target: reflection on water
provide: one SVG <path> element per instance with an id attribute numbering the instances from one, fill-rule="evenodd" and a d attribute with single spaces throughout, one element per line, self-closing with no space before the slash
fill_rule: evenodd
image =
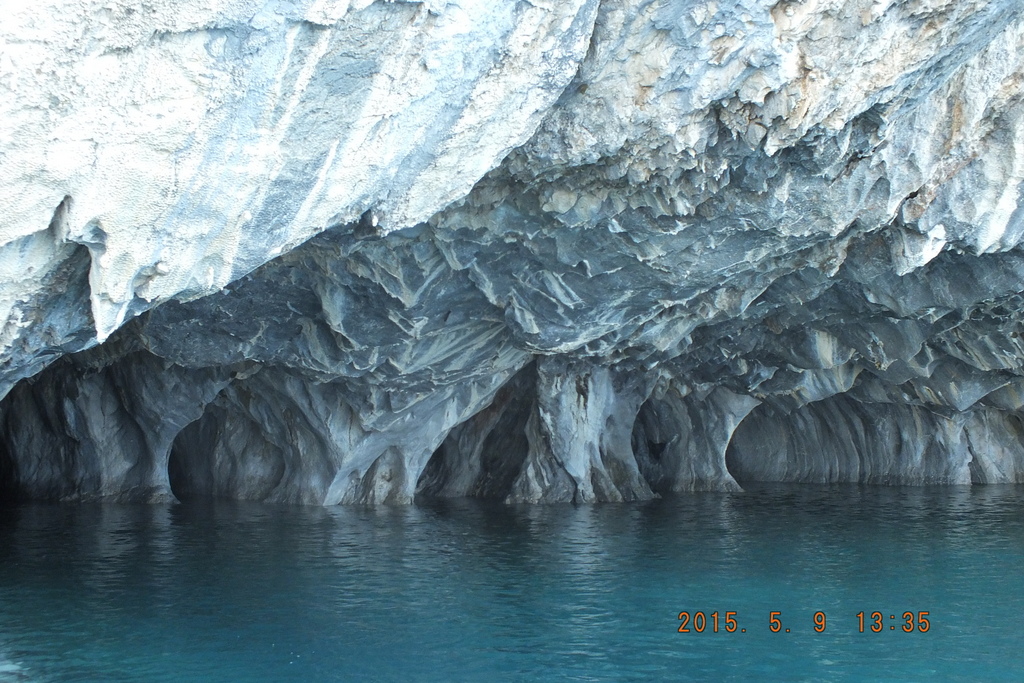
<path id="1" fill-rule="evenodd" d="M 0 511 L 0 651 L 0 680 L 82 681 L 263 680 L 632 680 L 783 679 L 802 680 L 1016 680 L 1024 662 L 1019 646 L 1024 629 L 1024 603 L 1018 586 L 1024 551 L 1024 490 L 1013 487 L 911 488 L 772 486 L 737 494 L 704 493 L 644 504 L 510 507 L 464 501 L 400 508 L 310 508 L 240 504 L 27 506 Z M 741 632 L 676 633 L 682 611 L 734 612 Z M 904 612 L 930 612 L 929 632 L 902 633 L 900 618 Z M 856 613 L 882 612 L 885 631 L 859 633 Z M 778 610 L 789 633 L 769 631 L 769 613 Z M 814 612 L 827 614 L 826 632 L 813 632 Z"/>
<path id="2" fill-rule="evenodd" d="M 5 653 L 6 649 L 2 641 L 0 641 L 0 683 L 26 683 L 31 680 L 21 666 L 10 660 Z"/>

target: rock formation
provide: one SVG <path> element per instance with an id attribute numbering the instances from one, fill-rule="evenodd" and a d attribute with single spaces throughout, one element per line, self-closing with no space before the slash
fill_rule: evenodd
<path id="1" fill-rule="evenodd" d="M 63 500 L 222 497 L 309 504 L 408 503 L 418 496 L 473 496 L 513 502 L 627 501 L 764 481 L 969 484 L 1024 481 L 1024 206 L 1024 11 L 1015 0 L 654 0 L 537 2 L 312 0 L 75 1 L 15 4 L 0 25 L 0 316 L 0 497 Z"/>

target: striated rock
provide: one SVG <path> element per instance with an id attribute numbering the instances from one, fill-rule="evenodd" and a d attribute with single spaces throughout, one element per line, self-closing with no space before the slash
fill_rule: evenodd
<path id="1" fill-rule="evenodd" d="M 733 490 L 755 481 L 951 484 L 1018 482 L 1024 470 L 1024 250 L 1020 190 L 1024 175 L 1024 14 L 1014 0 L 874 0 L 799 2 L 644 0 L 616 3 L 366 2 L 105 3 L 79 0 L 61 7 L 19 5 L 0 29 L 0 162 L 8 181 L 0 191 L 0 313 L 0 491 L 6 497 L 73 500 L 222 497 L 296 503 L 408 503 L 418 496 L 473 496 L 513 502 L 627 501 L 703 489 Z"/>
<path id="2" fill-rule="evenodd" d="M 537 408 L 526 425 L 529 448 L 523 471 L 514 484 L 508 499 L 513 502 L 579 502 L 643 500 L 653 495 L 640 473 L 630 448 L 630 432 L 640 406 L 649 393 L 637 378 L 616 374 L 605 367 L 567 363 L 560 358 L 542 357 L 538 363 Z"/>
<path id="3" fill-rule="evenodd" d="M 88 325 L 101 342 L 129 318 L 160 302 L 209 294 L 333 224 L 354 220 L 369 210 L 381 232 L 416 225 L 464 194 L 513 148 L 525 142 L 576 71 L 586 51 L 598 2 L 583 0 L 544 5 L 474 1 L 452 3 L 337 1 L 265 2 L 153 2 L 77 0 L 66 4 L 18 4 L 0 26 L 0 172 L 6 180 L 0 194 L 5 213 L 0 229 L 0 261 L 15 271 L 4 277 L 0 306 L 8 323 L 0 334 L 0 361 L 10 365 L 2 394 L 46 343 L 61 352 L 81 349 L 71 330 L 44 342 L 31 332 L 35 311 L 52 309 L 46 284 L 80 244 L 90 252 Z"/>
<path id="4" fill-rule="evenodd" d="M 9 482 L 17 483 L 17 495 L 33 499 L 76 500 L 101 499 L 159 501 L 171 499 L 167 464 L 172 444 L 181 430 L 202 416 L 206 406 L 228 382 L 228 370 L 189 371 L 165 362 L 143 351 L 119 355 L 118 362 L 75 357 L 75 362 L 60 362 L 45 375 L 53 380 L 23 382 L 9 395 L 0 412 Z"/>
<path id="5" fill-rule="evenodd" d="M 234 383 L 207 406 L 201 418 L 180 432 L 169 458 L 170 484 L 177 497 L 186 498 L 199 496 L 240 498 L 277 502 L 325 504 L 350 503 L 410 503 L 422 471 L 448 431 L 492 399 L 495 391 L 508 376 L 499 374 L 478 383 L 433 394 L 399 414 L 395 422 L 380 430 L 363 424 L 358 411 L 350 406 L 345 384 L 313 383 L 265 369 L 252 377 Z"/>
<path id="6" fill-rule="evenodd" d="M 740 425 L 731 443 L 728 464 L 739 481 L 789 481 L 815 483 L 853 482 L 890 485 L 971 484 L 969 465 L 971 457 L 963 432 L 963 419 L 956 415 L 949 417 L 912 405 L 873 405 L 837 396 L 810 404 L 788 415 L 781 415 L 771 410 L 756 411 Z"/>
<path id="7" fill-rule="evenodd" d="M 669 383 L 648 400 L 635 423 L 632 439 L 632 450 L 647 481 L 659 493 L 675 493 L 699 490 L 740 490 L 726 462 L 726 450 L 738 425 L 760 401 L 749 396 L 735 394 L 721 387 L 705 391 L 692 392 L 675 381 Z"/>

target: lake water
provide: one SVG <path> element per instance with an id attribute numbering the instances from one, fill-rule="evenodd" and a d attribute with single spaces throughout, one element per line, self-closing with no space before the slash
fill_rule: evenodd
<path id="1" fill-rule="evenodd" d="M 174 505 L 32 505 L 0 510 L 0 681 L 535 681 L 778 680 L 808 681 L 1021 680 L 1024 664 L 1024 487 L 907 488 L 772 486 L 737 494 L 703 493 L 645 504 L 535 507 L 458 502 L 401 508 L 309 508 L 225 503 Z M 679 633 L 681 611 L 690 612 L 689 633 Z M 770 631 L 770 612 L 781 612 L 779 633 Z M 815 632 L 814 613 L 824 612 L 825 631 Z M 736 632 L 726 632 L 726 612 L 734 612 Z M 704 632 L 694 631 L 693 616 L 704 613 Z M 912 633 L 904 632 L 903 613 L 911 612 Z M 719 633 L 712 633 L 711 613 L 718 612 Z"/>

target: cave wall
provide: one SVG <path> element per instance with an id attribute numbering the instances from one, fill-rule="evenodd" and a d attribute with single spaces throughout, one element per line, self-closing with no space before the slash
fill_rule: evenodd
<path id="1" fill-rule="evenodd" d="M 0 224 L 0 491 L 5 498 L 151 500 L 220 497 L 307 504 L 408 503 L 418 496 L 477 496 L 515 503 L 625 501 L 696 490 L 734 490 L 752 481 L 981 484 L 1019 481 L 1022 469 L 1024 221 L 1018 204 L 1024 172 L 1024 13 L 1014 0 L 872 0 L 805 2 L 638 0 L 622 3 L 348 2 L 100 3 L 78 0 L 63 7 L 19 5 L 0 29 L 0 156 L 6 212 Z"/>

